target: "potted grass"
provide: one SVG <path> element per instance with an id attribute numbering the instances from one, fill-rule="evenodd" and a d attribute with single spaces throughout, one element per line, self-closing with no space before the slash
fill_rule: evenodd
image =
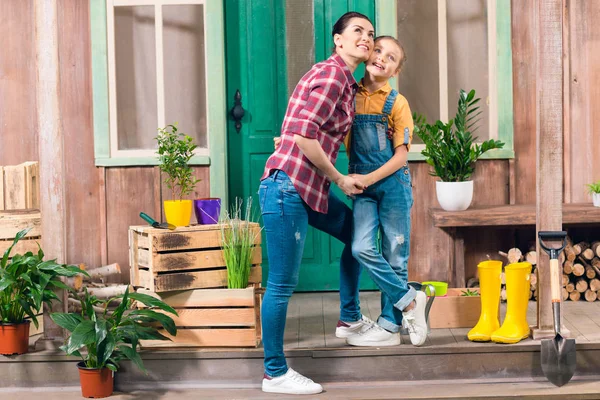
<path id="1" fill-rule="evenodd" d="M 119 362 L 124 359 L 129 359 L 141 370 L 147 373 L 139 354 L 140 340 L 152 339 L 157 340 L 171 340 L 158 332 L 158 325 L 162 326 L 168 333 L 175 336 L 177 331 L 174 321 L 165 313 L 177 314 L 174 309 L 155 297 L 139 293 L 130 293 L 127 289 L 124 294 L 110 299 L 101 300 L 92 295 L 84 288 L 83 294 L 75 294 L 80 303 L 81 312 L 63 313 L 52 313 L 51 318 L 56 324 L 71 333 L 61 349 L 69 355 L 74 355 L 82 359 L 78 364 L 82 394 L 85 398 L 99 398 L 111 396 L 113 389 L 113 377 L 119 366 Z M 138 302 L 148 307 L 158 308 L 164 312 L 147 309 L 134 309 L 134 302 Z M 120 303 L 112 312 L 108 307 L 111 302 Z"/>
<path id="2" fill-rule="evenodd" d="M 225 211 L 220 227 L 222 236 L 223 248 L 223 254 L 227 270 L 227 278 L 228 288 L 233 289 L 243 289 L 247 287 L 251 270 L 257 236 L 260 235 L 260 229 L 257 229 L 257 224 L 253 222 L 252 205 L 252 197 L 247 200 L 245 211 L 243 211 L 243 200 L 236 198 L 231 211 Z"/>
<path id="3" fill-rule="evenodd" d="M 592 195 L 593 205 L 596 207 L 600 207 L 600 180 L 594 183 L 588 184 L 587 183 L 588 192 Z"/>
<path id="4" fill-rule="evenodd" d="M 477 128 L 481 112 L 478 106 L 480 99 L 475 97 L 475 89 L 467 93 L 461 89 L 458 100 L 458 108 L 455 118 L 445 123 L 439 120 L 431 125 L 427 123 L 424 117 L 415 113 L 413 116 L 415 123 L 414 131 L 426 146 L 421 153 L 433 168 L 430 174 L 440 179 L 436 183 L 436 192 L 438 201 L 443 209 L 449 211 L 459 211 L 466 210 L 471 203 L 473 194 L 473 183 L 471 177 L 475 169 L 475 163 L 483 154 L 490 150 L 503 148 L 504 143 L 498 140 L 491 139 L 475 145 L 477 138 L 472 135 Z"/>
<path id="5" fill-rule="evenodd" d="M 171 191 L 171 200 L 164 200 L 164 206 L 166 221 L 176 226 L 189 226 L 192 212 L 192 201 L 183 198 L 192 192 L 195 186 L 200 180 L 193 177 L 193 170 L 189 163 L 197 146 L 191 137 L 178 131 L 177 123 L 159 129 L 157 137 L 159 165 L 161 171 L 166 174 L 165 183 Z"/>
<path id="6" fill-rule="evenodd" d="M 13 248 L 32 228 L 28 228 L 17 233 L 12 244 L 4 253 L 0 263 L 0 354 L 6 355 L 23 354 L 28 351 L 30 322 L 34 322 L 35 327 L 40 327 L 36 316 L 44 303 L 51 308 L 51 304 L 55 299 L 60 301 L 54 289 L 69 289 L 59 278 L 64 277 L 72 277 L 85 272 L 75 266 L 59 264 L 54 260 L 44 260 L 44 253 L 40 246 L 37 253 L 29 252 L 10 255 Z"/>

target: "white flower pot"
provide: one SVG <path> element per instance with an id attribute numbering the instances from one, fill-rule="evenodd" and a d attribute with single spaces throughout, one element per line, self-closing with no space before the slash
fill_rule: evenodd
<path id="1" fill-rule="evenodd" d="M 593 201 L 593 205 L 596 207 L 600 207 L 600 193 L 593 193 L 592 196 Z"/>
<path id="2" fill-rule="evenodd" d="M 473 181 L 457 182 L 446 182 L 436 181 L 436 192 L 438 201 L 443 210 L 450 211 L 462 211 L 467 209 L 471 203 L 473 195 Z"/>

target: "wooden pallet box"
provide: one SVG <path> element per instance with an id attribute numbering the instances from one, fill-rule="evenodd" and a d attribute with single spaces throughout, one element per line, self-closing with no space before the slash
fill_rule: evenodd
<path id="1" fill-rule="evenodd" d="M 446 296 L 442 297 L 436 297 L 430 310 L 429 317 L 430 328 L 434 329 L 439 328 L 473 328 L 477 323 L 479 319 L 481 311 L 481 301 L 480 296 L 462 296 L 463 292 L 467 290 L 466 288 L 449 288 Z"/>
<path id="2" fill-rule="evenodd" d="M 163 330 L 160 332 L 173 340 L 171 341 L 149 340 L 140 342 L 143 348 L 163 347 L 257 347 L 261 342 L 260 297 L 260 289 L 249 287 L 245 289 L 202 289 L 162 293 L 158 296 L 168 304 L 175 308 L 179 315 L 175 317 L 170 313 L 178 329 L 177 336 L 172 336 Z"/>
<path id="3" fill-rule="evenodd" d="M 41 215 L 39 210 L 33 209 L 29 210 L 8 210 L 0 211 L 0 257 L 11 246 L 16 235 L 20 231 L 26 228 L 32 228 L 26 236 L 20 240 L 16 246 L 12 250 L 11 254 L 23 254 L 29 251 L 37 254 L 39 242 L 41 245 Z"/>
<path id="4" fill-rule="evenodd" d="M 221 229 L 220 225 L 198 225 L 187 227 L 179 227 L 173 231 L 145 226 L 135 226 L 129 228 L 129 243 L 130 273 L 131 283 L 134 287 L 147 289 L 153 292 L 161 292 L 196 289 L 223 288 L 227 287 L 227 272 L 223 255 Z M 257 223 L 252 223 L 252 228 L 256 233 L 256 237 L 249 284 L 260 284 L 262 277 L 261 265 L 260 228 Z"/>

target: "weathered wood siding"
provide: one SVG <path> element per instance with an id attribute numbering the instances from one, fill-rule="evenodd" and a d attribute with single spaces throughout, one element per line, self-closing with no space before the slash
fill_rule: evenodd
<path id="1" fill-rule="evenodd" d="M 91 92 L 91 62 L 89 26 L 89 1 L 60 0 L 59 13 L 60 103 L 65 142 L 67 192 L 68 262 L 84 262 L 92 267 L 117 261 L 123 268 L 122 281 L 128 280 L 127 229 L 129 225 L 142 223 L 138 216 L 141 210 L 157 217 L 162 213 L 162 200 L 171 196 L 160 182 L 160 175 L 156 167 L 96 168 L 94 162 Z M 600 27 L 596 22 L 600 16 L 600 2 L 584 0 L 568 0 L 567 27 L 565 93 L 570 93 L 566 103 L 569 111 L 566 141 L 565 197 L 573 202 L 590 201 L 583 184 L 600 179 L 600 157 L 593 157 L 600 149 L 600 135 L 595 117 L 600 111 L 600 57 L 595 50 L 599 47 Z M 512 28 L 515 161 L 512 175 L 508 160 L 485 160 L 478 162 L 475 178 L 475 205 L 507 204 L 512 196 L 517 204 L 534 203 L 536 178 L 535 151 L 536 110 L 535 91 L 534 0 L 512 0 Z M 38 141 L 35 111 L 35 53 L 32 3 L 28 1 L 1 1 L 0 10 L 4 22 L 0 27 L 0 139 L 0 165 L 10 165 L 38 159 Z M 435 192 L 435 179 L 428 174 L 429 168 L 425 163 L 412 163 L 415 202 L 412 213 L 413 228 L 411 261 L 409 267 L 410 278 L 414 280 L 434 279 L 450 280 L 453 274 L 449 257 L 452 253 L 451 240 L 445 231 L 433 227 L 428 208 L 438 207 Z M 512 245 L 512 231 L 496 231 L 488 229 L 474 229 L 465 231 L 467 277 L 473 275 L 477 262 Z M 192 197 L 209 196 L 209 167 L 196 167 L 196 175 L 202 179 Z"/>

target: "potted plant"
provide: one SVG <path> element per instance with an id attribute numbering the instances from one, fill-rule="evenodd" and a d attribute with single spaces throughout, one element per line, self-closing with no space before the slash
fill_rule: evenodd
<path id="1" fill-rule="evenodd" d="M 124 294 L 110 299 L 101 300 L 92 295 L 85 288 L 82 295 L 76 295 L 80 302 L 81 313 L 52 313 L 51 318 L 56 324 L 71 333 L 61 349 L 68 355 L 75 355 L 83 359 L 78 364 L 83 397 L 92 398 L 109 397 L 113 391 L 113 377 L 119 366 L 119 362 L 124 359 L 129 359 L 142 371 L 147 372 L 139 354 L 140 340 L 150 339 L 159 340 L 170 340 L 159 332 L 157 326 L 161 325 L 170 335 L 176 335 L 176 326 L 171 317 L 161 312 L 149 309 L 137 309 L 133 307 L 134 301 L 177 315 L 174 309 L 157 298 L 142 293 L 130 293 L 127 289 Z M 108 305 L 114 301 L 121 302 L 113 311 L 109 310 Z"/>
<path id="2" fill-rule="evenodd" d="M 436 182 L 436 190 L 438 201 L 443 209 L 449 211 L 459 211 L 467 209 L 472 201 L 473 189 L 473 183 L 470 179 L 475 169 L 475 162 L 486 152 L 493 149 L 500 149 L 505 145 L 502 141 L 490 139 L 480 144 L 473 144 L 478 139 L 471 134 L 477 129 L 478 117 L 481 113 L 477 104 L 481 100 L 475 97 L 475 90 L 471 90 L 468 94 L 461 88 L 458 100 L 458 108 L 455 118 L 445 123 L 439 120 L 432 125 L 428 124 L 423 116 L 414 114 L 415 126 L 414 132 L 421 138 L 425 145 L 425 149 L 420 153 L 426 157 L 426 162 L 434 168 L 430 175 L 437 176 L 440 180 Z"/>
<path id="3" fill-rule="evenodd" d="M 160 164 L 159 163 L 160 170 L 166 174 L 165 182 L 167 186 L 171 191 L 171 200 L 164 200 L 165 215 L 167 222 L 177 226 L 185 226 L 189 225 L 192 211 L 192 201 L 183 198 L 192 192 L 195 186 L 200 180 L 194 177 L 192 167 L 188 164 L 192 157 L 197 146 L 191 137 L 182 133 L 178 132 L 177 123 L 158 129 L 159 133 L 157 136 L 158 148 L 157 152 Z"/>
<path id="4" fill-rule="evenodd" d="M 586 185 L 590 194 L 592 195 L 593 205 L 596 207 L 600 207 L 600 180 L 596 182 L 589 184 Z"/>
<path id="5" fill-rule="evenodd" d="M 256 238 L 260 233 L 260 229 L 256 229 L 256 223 L 252 223 L 252 198 L 250 197 L 247 202 L 244 215 L 242 214 L 243 200 L 236 198 L 231 212 L 225 211 L 220 227 L 222 235 L 223 247 L 223 254 L 227 270 L 227 276 L 228 288 L 233 289 L 245 289 L 248 285 L 255 247 Z"/>
<path id="6" fill-rule="evenodd" d="M 28 228 L 17 233 L 12 244 L 4 253 L 0 263 L 0 353 L 5 355 L 22 354 L 28 352 L 30 323 L 32 320 L 35 326 L 39 326 L 36 316 L 44 303 L 50 306 L 52 301 L 60 299 L 52 289 L 69 289 L 59 278 L 61 277 L 71 277 L 84 272 L 76 266 L 59 264 L 54 260 L 44 260 L 44 253 L 40 246 L 37 253 L 14 254 L 10 260 L 12 248 L 32 229 Z"/>

